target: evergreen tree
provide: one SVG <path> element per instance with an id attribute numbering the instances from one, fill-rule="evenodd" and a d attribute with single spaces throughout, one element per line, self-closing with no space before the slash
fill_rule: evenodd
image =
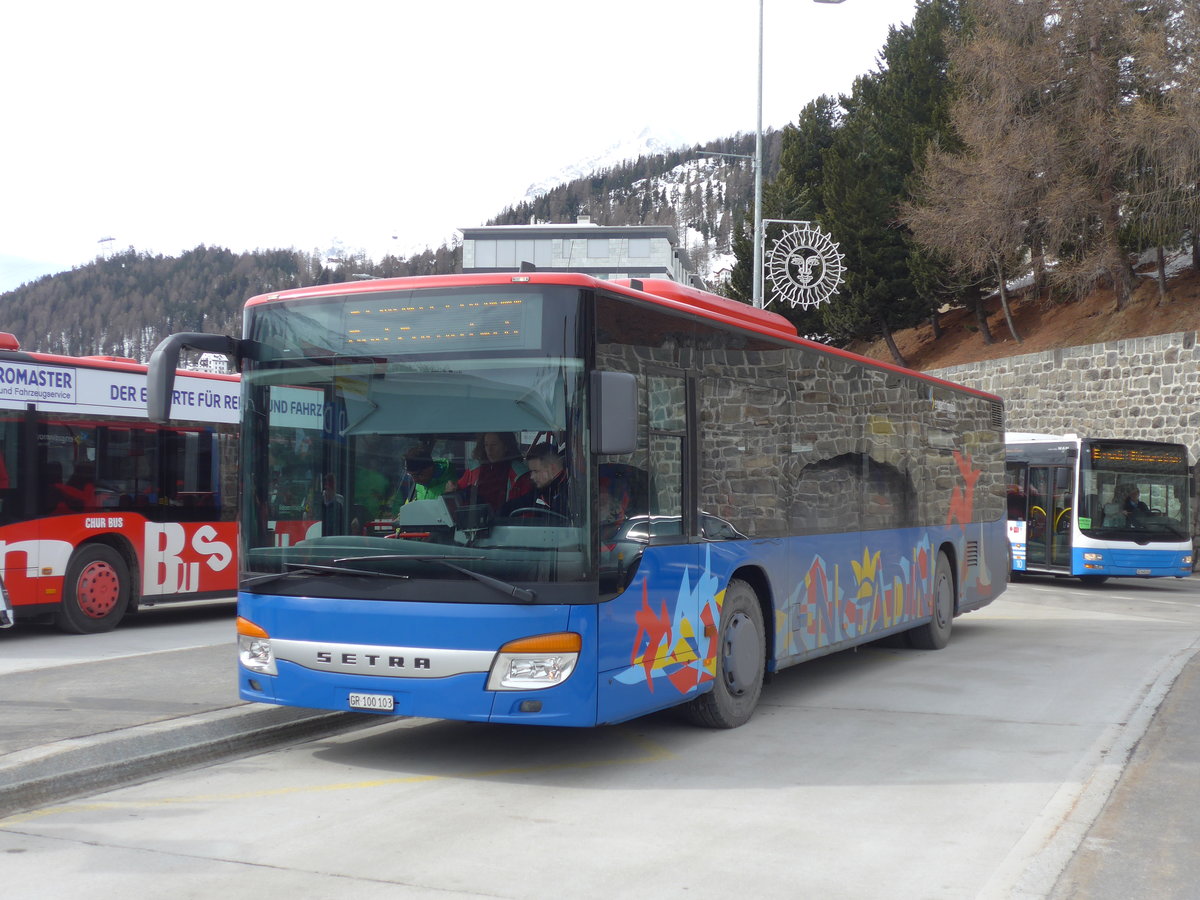
<path id="1" fill-rule="evenodd" d="M 894 330 L 915 324 L 925 313 L 911 281 L 907 265 L 908 248 L 898 229 L 891 227 L 898 190 L 895 170 L 889 172 L 880 162 L 885 156 L 883 143 L 868 112 L 852 105 L 846 120 L 838 132 L 834 147 L 826 156 L 824 190 L 826 209 L 822 223 L 842 252 L 846 269 L 843 283 L 837 295 L 821 309 L 825 328 L 835 341 L 884 337 L 897 364 L 906 364 L 891 335 Z"/>
<path id="2" fill-rule="evenodd" d="M 803 107 L 796 124 L 783 128 L 780 140 L 780 168 L 775 178 L 763 184 L 763 220 L 816 221 L 824 211 L 822 196 L 823 174 L 823 152 L 832 145 L 837 126 L 838 106 L 833 98 L 823 95 Z M 738 231 L 731 248 L 736 259 L 730 278 L 728 295 L 749 302 L 753 295 L 753 218 L 750 210 L 743 228 Z M 826 333 L 820 310 L 788 307 L 776 296 L 769 279 L 764 278 L 764 305 L 788 318 L 803 335 L 818 336 Z M 777 237 L 786 226 L 774 226 L 766 229 L 768 247 L 772 236 Z"/>
<path id="3" fill-rule="evenodd" d="M 946 33 L 959 26 L 958 6 L 954 0 L 921 0 L 911 25 L 892 29 L 881 53 L 881 70 L 858 78 L 850 96 L 841 98 L 846 115 L 831 147 L 824 152 L 823 224 L 845 255 L 846 274 L 843 289 L 823 310 L 825 324 L 833 338 L 843 340 L 884 337 L 896 362 L 905 363 L 891 335 L 895 329 L 911 327 L 930 315 L 940 298 L 918 288 L 930 280 L 914 280 L 909 263 L 918 261 L 926 269 L 937 259 L 914 256 L 910 235 L 898 222 L 899 213 L 928 144 L 947 132 L 950 86 L 947 74 Z"/>
<path id="4" fill-rule="evenodd" d="M 726 296 L 749 303 L 753 296 L 753 268 L 751 260 L 753 256 L 754 220 L 752 210 L 744 210 L 737 218 L 737 226 L 733 231 L 732 250 L 738 262 L 733 267 L 725 292 Z"/>

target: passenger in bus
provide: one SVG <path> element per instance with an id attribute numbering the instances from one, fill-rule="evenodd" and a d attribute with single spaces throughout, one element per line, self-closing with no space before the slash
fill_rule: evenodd
<path id="1" fill-rule="evenodd" d="M 388 515 L 389 478 L 383 473 L 387 463 L 386 459 L 366 451 L 358 458 L 358 468 L 354 475 L 353 507 L 354 519 L 352 526 L 352 533 L 359 534 L 367 523 Z"/>
<path id="2" fill-rule="evenodd" d="M 336 491 L 336 482 L 335 477 L 331 472 L 323 477 L 323 487 L 321 495 L 321 514 L 322 536 L 336 535 L 342 533 L 345 513 L 345 503 L 343 495 Z"/>
<path id="3" fill-rule="evenodd" d="M 632 498 L 632 492 L 626 478 L 619 476 L 606 477 L 602 474 L 599 484 L 599 529 L 601 546 L 612 545 L 629 515 Z"/>
<path id="4" fill-rule="evenodd" d="M 533 487 L 528 467 L 522 459 L 515 434 L 508 432 L 491 432 L 480 435 L 471 456 L 479 464 L 474 468 L 468 469 L 457 481 L 458 490 L 464 494 L 464 501 L 470 504 L 486 503 L 497 513 L 507 500 L 529 492 Z"/>
<path id="5" fill-rule="evenodd" d="M 552 443 L 544 442 L 533 446 L 527 454 L 526 458 L 533 489 L 508 501 L 501 509 L 501 515 L 509 515 L 527 509 L 545 510 L 563 517 L 569 516 L 569 478 L 561 454 Z"/>
<path id="6" fill-rule="evenodd" d="M 447 492 L 455 490 L 452 467 L 448 459 L 435 459 L 428 447 L 419 445 L 410 449 L 406 455 L 405 464 L 406 471 L 413 481 L 411 495 L 398 501 L 395 506 L 414 500 L 436 499 Z"/>
<path id="7" fill-rule="evenodd" d="M 75 465 L 71 475 L 66 483 L 59 487 L 67 507 L 73 511 L 93 510 L 96 506 L 95 485 L 95 464 L 89 461 L 81 461 Z"/>
<path id="8" fill-rule="evenodd" d="M 45 480 L 44 487 L 46 499 L 44 505 L 47 512 L 53 514 L 66 514 L 74 512 L 80 512 L 95 506 L 94 465 L 86 462 L 76 464 L 69 479 L 64 482 L 62 464 L 57 462 L 48 462 L 44 468 Z"/>
<path id="9" fill-rule="evenodd" d="M 1026 498 L 1020 484 L 1009 484 L 1007 488 L 1007 519 L 1016 521 L 1024 520 L 1026 515 Z"/>

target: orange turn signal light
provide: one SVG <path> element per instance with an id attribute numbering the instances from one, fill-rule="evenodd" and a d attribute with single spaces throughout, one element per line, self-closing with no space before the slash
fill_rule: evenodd
<path id="1" fill-rule="evenodd" d="M 269 639 L 269 635 L 264 629 L 252 622 L 240 616 L 236 619 L 237 633 L 240 635 L 265 639 Z"/>
<path id="2" fill-rule="evenodd" d="M 506 653 L 576 653 L 580 651 L 582 644 L 581 636 L 577 633 L 565 632 L 528 637 L 512 641 L 501 647 L 501 652 Z"/>

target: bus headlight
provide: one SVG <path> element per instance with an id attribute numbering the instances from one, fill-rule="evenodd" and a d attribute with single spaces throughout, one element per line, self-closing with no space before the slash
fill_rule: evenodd
<path id="1" fill-rule="evenodd" d="M 237 622 L 239 661 L 243 667 L 258 674 L 277 675 L 277 670 L 269 636 L 265 630 L 250 621 L 239 616 Z"/>
<path id="2" fill-rule="evenodd" d="M 1092 552 L 1084 552 L 1082 555 L 1084 560 L 1093 562 L 1102 561 L 1104 557 L 1102 553 Z"/>
<path id="3" fill-rule="evenodd" d="M 577 663 L 582 641 L 578 633 L 557 633 L 521 639 L 507 643 L 498 651 L 489 674 L 487 689 L 495 691 L 536 690 L 553 687 L 564 682 L 572 673 Z"/>
<path id="4" fill-rule="evenodd" d="M 1186 565 L 1191 566 L 1193 561 L 1193 554 L 1185 554 L 1182 559 L 1182 564 Z"/>

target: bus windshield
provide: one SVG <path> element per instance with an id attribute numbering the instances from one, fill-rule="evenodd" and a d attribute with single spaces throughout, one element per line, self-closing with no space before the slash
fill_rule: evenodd
<path id="1" fill-rule="evenodd" d="M 586 429 L 581 428 L 583 369 L 575 335 L 575 292 L 503 292 L 492 286 L 484 296 L 464 290 L 416 305 L 395 294 L 315 307 L 313 317 L 267 305 L 251 309 L 255 356 L 243 366 L 248 411 L 244 430 L 242 534 L 246 588 L 272 593 L 456 600 L 533 597 L 522 584 L 588 580 L 594 571 L 589 541 Z M 482 588 L 440 594 L 415 586 L 430 579 L 458 581 Z M 501 302 L 520 315 L 493 314 Z M 484 309 L 477 318 L 462 310 Z"/>
<path id="2" fill-rule="evenodd" d="M 1092 509 L 1101 512 L 1099 516 L 1080 518 L 1080 528 L 1084 533 L 1099 537 L 1139 540 L 1178 540 L 1187 536 L 1190 519 L 1186 449 L 1178 445 L 1155 444 L 1115 441 L 1093 441 L 1085 444 L 1080 470 L 1082 496 L 1093 498 Z"/>

